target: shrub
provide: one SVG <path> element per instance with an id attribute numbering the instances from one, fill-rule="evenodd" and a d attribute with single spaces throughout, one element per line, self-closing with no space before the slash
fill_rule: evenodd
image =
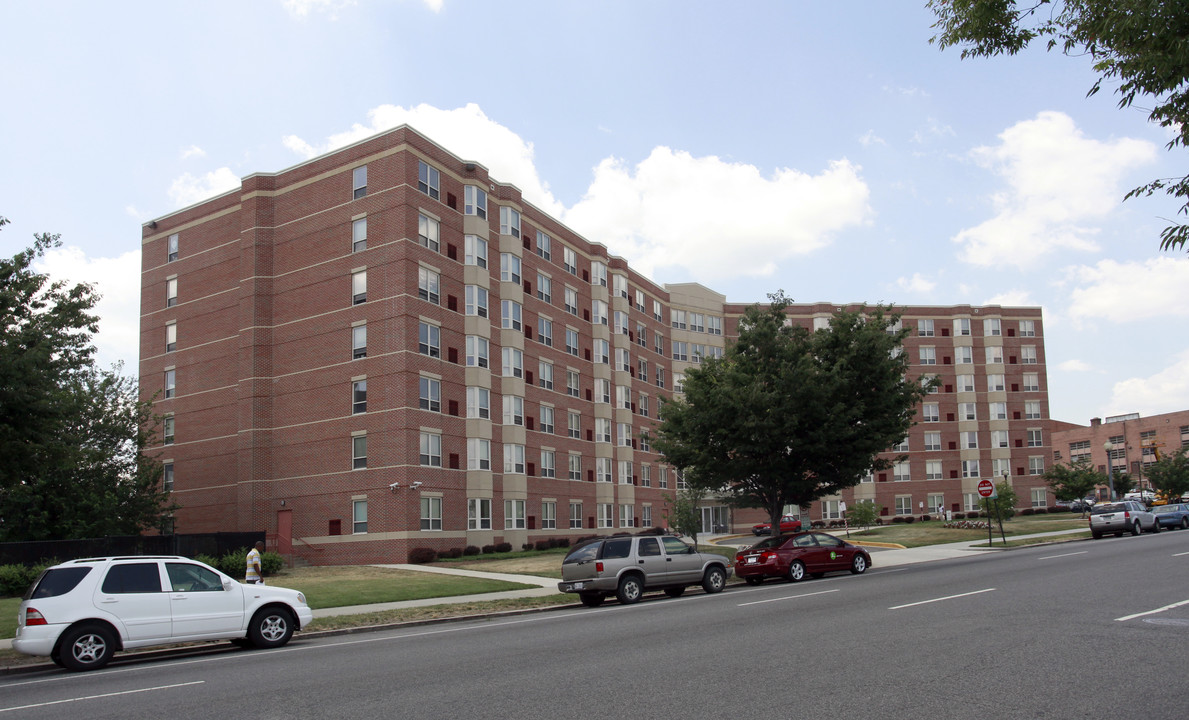
<path id="1" fill-rule="evenodd" d="M 554 539 L 556 543 L 556 547 L 562 548 L 566 548 L 570 547 L 570 542 L 569 538 L 563 538 Z"/>
<path id="2" fill-rule="evenodd" d="M 898 516 L 893 516 L 891 522 L 894 524 L 902 524 L 904 521 L 903 516 L 902 516 L 896 515 Z"/>
<path id="3" fill-rule="evenodd" d="M 463 548 L 454 547 L 445 552 L 445 556 L 452 559 L 456 559 L 462 557 L 463 553 Z"/>
<path id="4" fill-rule="evenodd" d="M 495 545 L 490 544 L 482 546 L 482 550 L 483 554 L 493 554 L 496 550 Z"/>
<path id="5" fill-rule="evenodd" d="M 540 540 L 535 543 L 535 549 L 539 551 L 549 550 L 553 545 L 550 540 Z"/>
<path id="6" fill-rule="evenodd" d="M 955 520 L 962 520 L 966 518 L 966 514 L 962 512 L 955 512 L 951 517 Z"/>
<path id="7" fill-rule="evenodd" d="M 924 514 L 920 516 L 920 520 L 923 522 L 927 522 L 932 520 L 933 519 L 931 515 L 929 514 Z"/>
<path id="8" fill-rule="evenodd" d="M 413 564 L 425 564 L 430 563 L 436 560 L 438 555 L 437 551 L 431 548 L 421 547 L 410 550 L 408 558 L 409 562 Z"/>
<path id="9" fill-rule="evenodd" d="M 513 547 L 510 543 L 506 542 L 502 542 L 495 545 L 495 552 L 499 553 L 503 553 L 512 552 Z"/>
<path id="10" fill-rule="evenodd" d="M 530 551 L 534 549 L 534 543 L 527 542 L 522 544 L 522 551 Z M 539 549 L 541 548 L 536 548 Z"/>
<path id="11" fill-rule="evenodd" d="M 907 524 L 913 523 L 916 519 L 916 517 L 911 515 L 906 515 L 908 516 L 903 516 L 903 522 Z"/>
<path id="12" fill-rule="evenodd" d="M 2 565 L 0 569 L 0 596 L 7 597 L 20 597 L 25 591 L 37 577 L 33 569 L 22 565 Z"/>
<path id="13" fill-rule="evenodd" d="M 814 529 L 824 529 L 826 526 L 825 522 L 821 520 L 816 520 L 811 522 L 810 527 Z"/>
<path id="14" fill-rule="evenodd" d="M 879 517 L 878 517 L 874 519 L 874 524 L 878 526 L 881 526 L 885 523 L 883 523 L 883 519 Z"/>
<path id="15" fill-rule="evenodd" d="M 1039 515 L 1044 514 L 1048 514 L 1049 510 L 1048 508 L 1040 507 L 1034 509 L 1035 514 Z"/>
<path id="16" fill-rule="evenodd" d="M 463 551 L 463 555 L 470 556 L 476 555 L 480 554 L 480 548 L 476 546 L 472 545 L 467 545 Z"/>
<path id="17" fill-rule="evenodd" d="M 1020 511 L 1020 516 L 1030 516 L 1034 514 L 1034 508 L 1025 508 Z"/>

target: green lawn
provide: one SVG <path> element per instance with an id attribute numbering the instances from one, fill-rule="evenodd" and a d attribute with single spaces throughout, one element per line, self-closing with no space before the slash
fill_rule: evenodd
<path id="1" fill-rule="evenodd" d="M 337 566 L 333 567 L 310 567 L 293 570 L 268 579 L 269 584 L 303 591 L 311 608 L 315 609 L 484 593 L 532 588 L 537 586 L 503 581 L 471 578 L 362 566 Z"/>
<path id="2" fill-rule="evenodd" d="M 860 531 L 851 530 L 850 539 L 899 544 L 908 547 L 918 547 L 951 542 L 976 541 L 986 538 L 988 531 L 946 528 L 944 522 L 935 520 L 908 524 L 887 524 Z M 1053 515 L 1017 516 L 1003 523 L 1004 533 L 1008 536 L 1057 531 L 1071 529 L 1084 529 L 1088 527 L 1087 520 L 1076 514 L 1065 513 Z M 993 521 L 994 534 L 999 537 L 999 524 Z"/>
<path id="3" fill-rule="evenodd" d="M 18 596 L 11 598 L 0 598 L 0 638 L 14 638 L 17 625 L 17 619 L 18 611 L 21 600 Z"/>

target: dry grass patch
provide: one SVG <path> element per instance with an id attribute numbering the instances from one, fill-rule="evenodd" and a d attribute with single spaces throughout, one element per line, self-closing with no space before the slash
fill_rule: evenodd
<path id="1" fill-rule="evenodd" d="M 561 578 L 561 566 L 563 555 L 555 553 L 513 558 L 488 560 L 477 559 L 469 560 L 455 560 L 447 562 L 436 562 L 431 565 L 446 568 L 472 570 L 488 572 L 531 575 L 543 577 Z"/>
<path id="2" fill-rule="evenodd" d="M 269 584 L 299 590 L 306 594 L 308 604 L 315 609 L 485 593 L 532 588 L 537 586 L 506 581 L 471 578 L 366 566 L 326 566 L 293 569 L 266 579 Z"/>

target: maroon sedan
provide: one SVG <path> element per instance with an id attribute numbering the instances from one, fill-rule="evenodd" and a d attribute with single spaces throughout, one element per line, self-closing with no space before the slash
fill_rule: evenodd
<path id="1" fill-rule="evenodd" d="M 759 584 L 767 577 L 782 577 L 793 582 L 801 581 L 807 573 L 816 579 L 827 572 L 848 570 L 854 574 L 862 574 L 871 564 L 871 557 L 864 548 L 851 544 L 826 533 L 805 532 L 768 538 L 751 547 L 738 552 L 735 561 L 735 573 L 749 584 Z"/>
<path id="2" fill-rule="evenodd" d="M 800 520 L 794 516 L 786 515 L 779 520 L 781 534 L 786 533 L 799 532 L 802 528 L 802 524 Z M 764 522 L 753 526 L 753 534 L 757 536 L 767 535 L 771 534 L 771 522 Z"/>

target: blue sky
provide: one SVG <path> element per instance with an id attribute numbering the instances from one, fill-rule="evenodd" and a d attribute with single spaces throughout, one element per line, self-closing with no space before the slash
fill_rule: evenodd
<path id="1" fill-rule="evenodd" d="M 0 252 L 10 256 L 28 245 L 34 232 L 60 232 L 65 244 L 41 266 L 56 278 L 94 282 L 102 292 L 99 358 L 137 368 L 140 224 L 234 187 L 245 174 L 282 170 L 315 155 L 405 122 L 522 190 L 527 199 L 662 283 L 697 281 L 746 304 L 780 288 L 796 301 L 1043 306 L 1052 417 L 1073 422 L 1134 411 L 1147 415 L 1189 408 L 1189 255 L 1158 251 L 1158 232 L 1180 207 L 1166 197 L 1121 201 L 1126 190 L 1153 178 L 1184 174 L 1185 152 L 1167 153 L 1168 131 L 1148 123 L 1142 108 L 1119 110 L 1111 87 L 1087 99 L 1094 77 L 1089 60 L 1035 51 L 1017 57 L 965 61 L 930 44 L 932 14 L 919 2 L 609 2 L 445 0 L 218 0 L 209 2 L 11 3 L 0 4 L 0 99 L 0 214 L 13 221 L 0 235 Z"/>

